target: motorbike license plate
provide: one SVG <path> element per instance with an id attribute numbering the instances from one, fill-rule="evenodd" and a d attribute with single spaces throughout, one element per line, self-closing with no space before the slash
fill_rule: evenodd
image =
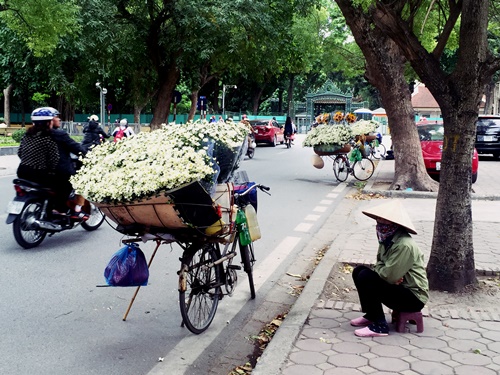
<path id="1" fill-rule="evenodd" d="M 441 168 L 441 163 L 440 162 L 436 162 L 436 169 L 438 172 Z"/>
<path id="2" fill-rule="evenodd" d="M 6 212 L 9 214 L 20 214 L 24 206 L 24 202 L 18 201 L 10 201 L 7 206 Z"/>

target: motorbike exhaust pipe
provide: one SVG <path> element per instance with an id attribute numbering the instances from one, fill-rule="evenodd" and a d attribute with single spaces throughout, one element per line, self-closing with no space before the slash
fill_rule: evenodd
<path id="1" fill-rule="evenodd" d="M 55 231 L 53 232 L 62 231 L 62 229 L 63 229 L 61 225 L 52 223 L 52 222 L 43 221 L 35 220 L 34 225 L 38 227 L 39 229 L 49 231 Z"/>

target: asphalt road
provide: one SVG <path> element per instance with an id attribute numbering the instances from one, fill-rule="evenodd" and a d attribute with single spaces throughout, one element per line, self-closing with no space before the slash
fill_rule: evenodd
<path id="1" fill-rule="evenodd" d="M 249 302 L 248 287 L 243 273 L 234 297 L 223 299 L 212 326 L 202 335 L 196 336 L 180 326 L 181 319 L 178 306 L 177 277 L 179 249 L 175 246 L 164 245 L 157 254 L 151 268 L 149 285 L 141 290 L 125 323 L 122 319 L 134 290 L 130 288 L 97 287 L 104 284 L 103 271 L 112 254 L 120 248 L 122 236 L 106 224 L 93 233 L 79 228 L 49 237 L 36 249 L 24 250 L 14 241 L 11 227 L 5 224 L 5 206 L 13 194 L 10 176 L 0 178 L 0 190 L 5 193 L 0 196 L 0 254 L 2 261 L 0 300 L 0 373 L 5 375 L 44 374 L 56 375 L 105 374 L 109 375 L 146 374 L 174 374 L 192 371 L 193 363 L 199 365 L 203 356 L 219 356 L 220 337 L 232 337 L 263 303 L 285 271 L 300 254 L 342 197 L 331 193 L 339 184 L 334 180 L 330 162 L 321 170 L 314 169 L 310 164 L 311 150 L 295 144 L 290 150 L 282 146 L 257 148 L 254 159 L 242 161 L 241 168 L 247 171 L 251 179 L 271 187 L 271 197 L 260 193 L 258 215 L 263 239 L 255 243 L 257 262 L 255 270 L 257 299 Z M 148 258 L 152 254 L 153 242 L 140 245 Z M 201 374 L 209 370 L 197 367 Z"/>

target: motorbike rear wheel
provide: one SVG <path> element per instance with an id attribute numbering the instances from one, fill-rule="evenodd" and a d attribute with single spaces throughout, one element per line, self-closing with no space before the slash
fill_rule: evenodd
<path id="1" fill-rule="evenodd" d="M 105 218 L 104 214 L 102 212 L 99 208 L 92 203 L 90 203 L 91 211 L 88 219 L 87 220 L 82 222 L 81 225 L 85 230 L 89 231 L 93 231 L 99 228 L 103 222 Z"/>
<path id="2" fill-rule="evenodd" d="M 15 220 L 13 223 L 13 232 L 16 242 L 25 249 L 33 248 L 39 245 L 43 241 L 46 236 L 47 232 L 39 229 L 35 227 L 35 220 L 40 220 L 42 209 L 42 202 L 31 201 L 33 202 L 27 202 L 20 215 Z"/>

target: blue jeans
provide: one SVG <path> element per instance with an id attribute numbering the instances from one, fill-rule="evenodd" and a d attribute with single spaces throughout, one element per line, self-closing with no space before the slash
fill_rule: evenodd
<path id="1" fill-rule="evenodd" d="M 362 310 L 365 314 L 364 317 L 373 322 L 385 322 L 385 317 L 382 304 L 393 310 L 400 312 L 414 312 L 422 310 L 424 304 L 407 288 L 402 285 L 389 284 L 380 277 L 376 272 L 365 266 L 357 266 L 354 270 L 352 276 L 357 289 Z"/>

